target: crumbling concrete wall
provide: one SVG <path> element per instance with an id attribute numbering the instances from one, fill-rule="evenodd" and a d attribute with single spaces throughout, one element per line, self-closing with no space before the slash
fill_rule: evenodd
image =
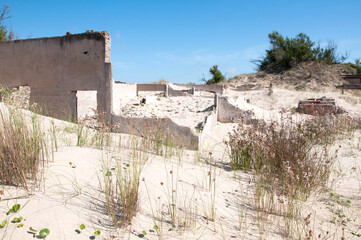
<path id="1" fill-rule="evenodd" d="M 113 113 L 116 114 L 120 114 L 120 109 L 122 104 L 127 101 L 127 99 L 136 97 L 137 95 L 137 84 L 135 83 L 125 83 L 113 82 Z"/>
<path id="2" fill-rule="evenodd" d="M 89 32 L 82 34 L 77 34 L 58 37 L 31 39 L 0 42 L 0 83 L 8 87 L 29 86 L 31 91 L 30 96 L 30 102 L 38 104 L 42 109 L 44 114 L 61 119 L 68 119 L 70 115 L 74 114 L 75 95 L 77 91 L 97 91 L 97 108 L 98 112 L 106 112 L 106 119 L 110 119 L 112 99 L 111 83 L 112 79 L 112 69 L 110 61 L 110 37 L 108 33 L 104 32 Z"/>
<path id="3" fill-rule="evenodd" d="M 361 75 L 343 75 L 341 76 L 347 83 L 348 84 L 353 85 L 357 84 L 361 84 Z"/>
<path id="4" fill-rule="evenodd" d="M 335 102 L 335 99 L 328 98 L 324 97 L 316 99 L 311 99 L 300 101 L 299 102 L 296 111 L 301 113 L 313 115 L 320 115 L 333 114 L 339 113 L 343 112 L 337 109 Z"/>
<path id="5" fill-rule="evenodd" d="M 195 88 L 196 91 L 205 91 L 214 93 L 219 95 L 223 95 L 224 90 L 224 86 L 222 85 L 201 85 L 183 84 L 173 84 L 182 87 L 186 87 L 190 89 Z"/>
<path id="6" fill-rule="evenodd" d="M 164 91 L 162 92 L 166 93 L 167 84 L 137 84 L 137 95 L 139 95 L 139 92 L 144 91 Z"/>
<path id="7" fill-rule="evenodd" d="M 172 97 L 173 96 L 184 96 L 188 93 L 189 94 L 195 94 L 195 92 L 202 91 L 211 92 L 220 95 L 222 95 L 224 91 L 224 86 L 222 85 L 203 85 L 181 84 L 174 84 L 172 85 L 178 86 L 182 88 L 184 88 L 184 90 L 178 90 L 174 89 L 167 84 L 160 83 L 162 84 L 137 84 L 137 95 L 139 95 L 139 92 L 146 91 L 160 91 L 165 93 L 163 95 Z"/>
<path id="8" fill-rule="evenodd" d="M 168 86 L 167 88 L 167 92 L 166 95 L 170 97 L 184 96 L 188 95 L 186 94 L 191 92 L 188 90 L 187 92 L 187 90 L 183 92 L 183 91 L 178 90 L 174 90 L 172 87 Z"/>
<path id="9" fill-rule="evenodd" d="M 240 121 L 249 124 L 252 122 L 252 117 L 253 115 L 251 111 L 244 111 L 229 103 L 227 97 L 224 97 L 216 95 L 215 98 L 215 105 L 217 109 L 217 120 L 220 122 L 227 123 L 231 122 L 236 123 Z"/>
<path id="10" fill-rule="evenodd" d="M 27 86 L 21 86 L 17 87 L 8 89 L 1 89 L 0 94 L 0 101 L 1 101 L 9 105 L 13 105 L 24 109 L 29 109 L 30 105 L 29 106 L 30 92 L 30 88 Z"/>
<path id="11" fill-rule="evenodd" d="M 196 150 L 198 149 L 199 141 L 199 137 L 193 134 L 191 129 L 188 127 L 178 125 L 170 119 L 166 118 L 130 118 L 114 115 L 113 114 L 112 121 L 114 127 L 112 131 L 116 131 L 124 133 L 132 134 L 137 136 L 146 137 L 153 140 L 158 139 L 162 139 L 166 143 L 170 143 L 175 146 L 182 146 L 187 149 Z"/>
<path id="12" fill-rule="evenodd" d="M 217 121 L 217 109 L 214 108 L 210 115 L 206 116 L 204 122 L 203 122 L 201 131 L 199 135 L 199 142 L 201 145 L 204 141 L 206 136 L 210 135 L 214 126 L 216 125 Z"/>

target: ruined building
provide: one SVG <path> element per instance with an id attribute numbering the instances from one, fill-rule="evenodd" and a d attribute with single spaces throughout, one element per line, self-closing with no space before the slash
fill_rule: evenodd
<path id="1" fill-rule="evenodd" d="M 77 116 L 78 105 L 80 102 L 77 96 L 81 96 L 82 92 L 92 92 L 96 98 L 96 111 L 106 113 L 107 119 L 110 120 L 112 97 L 111 87 L 112 81 L 112 68 L 110 60 L 110 35 L 106 32 L 99 32 L 87 31 L 86 33 L 69 35 L 58 37 L 31 39 L 0 42 L 0 83 L 9 88 L 24 86 L 30 87 L 30 103 L 37 103 L 42 110 L 44 114 L 61 119 L 67 120 L 72 116 Z"/>

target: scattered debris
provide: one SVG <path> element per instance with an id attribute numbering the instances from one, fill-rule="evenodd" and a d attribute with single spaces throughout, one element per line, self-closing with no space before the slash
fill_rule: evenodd
<path id="1" fill-rule="evenodd" d="M 335 99 L 323 97 L 321 98 L 313 98 L 301 101 L 299 101 L 298 106 L 296 109 L 296 111 L 301 113 L 313 115 L 317 115 L 336 114 L 340 114 L 345 112 L 340 108 L 336 107 L 335 100 Z"/>

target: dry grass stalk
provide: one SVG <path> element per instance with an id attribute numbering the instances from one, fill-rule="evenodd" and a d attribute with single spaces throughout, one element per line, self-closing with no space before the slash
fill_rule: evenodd
<path id="1" fill-rule="evenodd" d="M 20 186 L 28 190 L 28 180 L 32 180 L 35 185 L 39 182 L 40 178 L 38 172 L 41 164 L 44 164 L 46 151 L 44 138 L 38 122 L 35 115 L 32 117 L 31 125 L 27 123 L 24 115 L 21 111 L 8 107 L 10 108 L 3 108 L 0 112 L 0 119 L 1 123 L 0 130 L 0 180 L 2 184 Z"/>

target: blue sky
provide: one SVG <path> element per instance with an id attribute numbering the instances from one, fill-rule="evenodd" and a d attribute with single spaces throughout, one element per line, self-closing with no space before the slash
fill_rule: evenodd
<path id="1" fill-rule="evenodd" d="M 360 24 L 361 0 L 355 0 L 302 0 L 297 1 L 243 0 L 204 1 L 200 0 L 137 0 L 122 1 L 64 0 L 30 1 L 0 0 L 1 5 L 6 2 L 10 5 L 12 17 L 6 22 L 20 38 L 30 38 L 62 36 L 68 31 L 72 33 L 82 33 L 89 29 L 109 32 L 112 38 L 112 48 L 111 52 L 114 80 L 128 82 L 149 82 L 164 79 L 171 82 L 186 83 L 191 82 L 200 83 L 203 77 L 210 79 L 209 68 L 216 64 L 228 78 L 238 74 L 255 72 L 255 66 L 250 60 L 259 58 L 269 46 L 267 34 L 275 30 L 285 36 L 292 37 L 301 32 L 306 33 L 313 41 L 323 43 L 331 40 L 337 42 L 340 51 L 349 53 L 351 62 L 361 57 L 361 35 Z"/>

